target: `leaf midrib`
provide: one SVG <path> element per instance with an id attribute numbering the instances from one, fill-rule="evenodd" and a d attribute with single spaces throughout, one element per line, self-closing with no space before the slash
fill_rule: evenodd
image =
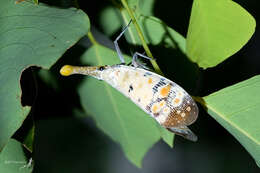
<path id="1" fill-rule="evenodd" d="M 233 127 L 243 134 L 247 137 L 252 141 L 257 144 L 260 145 L 260 143 L 247 132 L 245 131 L 234 123 L 227 118 L 221 113 L 211 106 L 209 104 L 205 103 L 204 105 L 209 109 L 214 112 L 221 118 L 231 125 Z"/>

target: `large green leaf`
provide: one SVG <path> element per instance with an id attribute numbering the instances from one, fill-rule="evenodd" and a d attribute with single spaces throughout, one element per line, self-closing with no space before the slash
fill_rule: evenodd
<path id="1" fill-rule="evenodd" d="M 173 135 L 171 134 L 160 126 L 148 115 L 128 99 L 116 90 L 104 82 L 90 77 L 87 77 L 80 87 L 79 90 L 81 102 L 85 110 L 96 120 L 97 126 L 101 129 L 115 141 L 120 144 L 128 159 L 140 168 L 141 162 L 146 152 L 151 148 L 153 144 L 159 140 L 161 135 L 166 140 L 168 144 L 172 145 Z M 100 45 L 94 45 L 82 56 L 85 65 L 108 65 L 121 63 L 120 62 L 117 55 L 115 52 Z"/>
<path id="2" fill-rule="evenodd" d="M 200 101 L 206 108 L 209 114 L 214 118 L 232 134 L 247 150 L 251 154 L 258 164 L 260 163 L 260 118 L 259 114 L 260 110 L 260 77 L 259 75 L 252 78 L 216 92 L 208 96 L 204 97 Z"/>
<path id="3" fill-rule="evenodd" d="M 33 165 L 30 162 L 30 160 L 28 161 L 25 155 L 23 146 L 22 145 L 22 144 L 17 141 L 13 139 L 10 139 L 3 151 L 0 154 L 0 172 L 3 173 L 12 173 L 16 172 L 23 173 L 28 173 L 32 172 Z"/>
<path id="4" fill-rule="evenodd" d="M 20 76 L 22 71 L 26 68 L 32 65 L 40 66 L 44 68 L 48 68 L 57 61 L 58 58 L 70 47 L 74 44 L 88 31 L 89 25 L 88 17 L 80 10 L 74 9 L 59 9 L 46 6 L 42 4 L 38 5 L 28 2 L 15 3 L 16 0 L 1 0 L 0 4 L 0 81 L 1 85 L 0 90 L 0 94 L 1 98 L 0 103 L 0 152 L 4 146 L 12 135 L 21 125 L 30 110 L 30 107 L 21 105 L 21 99 Z"/>
<path id="5" fill-rule="evenodd" d="M 230 0 L 194 0 L 192 10 L 188 31 L 187 40 L 187 54 L 192 61 L 197 63 L 200 67 L 204 68 L 213 67 L 220 63 L 235 53 L 243 47 L 248 41 L 251 37 L 255 30 L 256 23 L 253 17 L 244 9 L 236 3 Z"/>

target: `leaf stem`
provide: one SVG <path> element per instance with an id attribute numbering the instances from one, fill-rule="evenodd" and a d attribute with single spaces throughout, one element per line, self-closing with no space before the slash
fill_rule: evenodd
<path id="1" fill-rule="evenodd" d="M 200 104 L 205 108 L 208 109 L 207 106 L 206 102 L 204 101 L 203 97 L 196 96 L 192 96 L 193 99 Z"/>
<path id="2" fill-rule="evenodd" d="M 126 1 L 127 0 L 121 0 L 122 3 L 124 7 L 127 11 L 130 16 L 135 27 L 137 31 L 139 37 L 142 43 L 144 49 L 147 55 L 147 56 L 152 58 L 151 62 L 153 67 L 157 73 L 163 75 L 163 74 L 155 60 L 147 44 L 146 43 L 140 27 L 138 24 L 132 11 L 128 5 Z"/>
<path id="3" fill-rule="evenodd" d="M 87 34 L 88 37 L 90 41 L 93 45 L 95 45 L 99 44 L 94 37 L 91 32 L 90 30 Z"/>

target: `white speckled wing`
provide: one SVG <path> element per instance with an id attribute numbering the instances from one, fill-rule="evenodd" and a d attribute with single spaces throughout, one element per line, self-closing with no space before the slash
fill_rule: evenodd
<path id="1" fill-rule="evenodd" d="M 103 71 L 102 74 L 101 79 L 105 81 L 118 90 L 133 101 L 137 105 L 146 112 L 158 121 L 162 126 L 166 127 L 175 127 L 192 124 L 196 120 L 198 113 L 198 109 L 195 102 L 193 100 L 185 90 L 175 83 L 155 73 L 140 68 L 136 68 L 131 66 L 119 65 L 113 65 L 115 66 L 110 66 Z"/>

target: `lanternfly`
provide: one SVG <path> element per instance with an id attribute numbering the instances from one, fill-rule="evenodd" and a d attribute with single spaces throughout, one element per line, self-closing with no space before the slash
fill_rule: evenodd
<path id="1" fill-rule="evenodd" d="M 150 58 L 141 54 L 136 52 L 133 57 L 132 64 L 129 66 L 125 65 L 125 62 L 120 50 L 117 42 L 126 30 L 131 22 L 130 22 L 116 39 L 114 42 L 116 50 L 120 59 L 121 64 L 109 66 L 108 65 L 102 66 L 88 66 L 80 67 L 67 65 L 63 66 L 60 72 L 62 75 L 67 76 L 74 74 L 78 74 L 89 75 L 106 82 L 130 99 L 144 111 L 152 117 L 162 126 L 172 132 L 192 141 L 197 141 L 197 136 L 186 126 L 188 126 L 195 122 L 198 116 L 198 107 L 192 98 L 185 90 L 175 83 L 164 77 L 147 70 L 144 66 L 136 61 L 138 56 L 150 59 Z"/>

